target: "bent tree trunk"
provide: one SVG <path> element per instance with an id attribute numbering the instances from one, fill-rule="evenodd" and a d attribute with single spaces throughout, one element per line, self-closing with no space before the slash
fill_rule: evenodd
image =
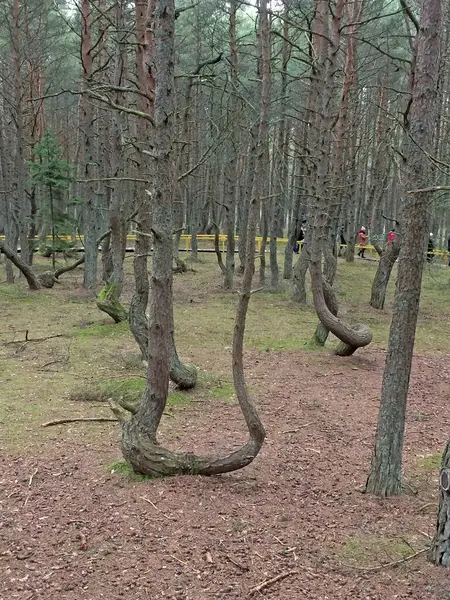
<path id="1" fill-rule="evenodd" d="M 41 288 L 41 285 L 38 278 L 30 266 L 21 259 L 19 255 L 15 252 L 4 242 L 0 239 L 0 249 L 3 254 L 20 270 L 26 279 L 30 290 L 36 291 Z"/>
<path id="2" fill-rule="evenodd" d="M 337 317 L 339 308 L 337 297 L 332 287 L 333 285 L 337 269 L 337 259 L 332 250 L 327 244 L 325 251 L 325 261 L 323 271 L 323 279 L 322 283 L 323 287 L 325 301 L 327 306 L 333 315 Z M 320 346 L 324 346 L 329 335 L 329 331 L 320 320 L 313 336 L 313 343 Z"/>
<path id="3" fill-rule="evenodd" d="M 244 383 L 242 354 L 245 319 L 251 292 L 251 285 L 254 269 L 254 257 L 257 199 L 253 194 L 249 212 L 248 246 L 242 286 L 236 318 L 233 345 L 233 373 L 237 397 L 243 411 L 250 435 L 248 441 L 242 448 L 225 457 L 200 457 L 184 452 L 174 452 L 162 447 L 157 440 L 157 430 L 167 401 L 170 365 L 169 344 L 173 329 L 172 260 L 173 253 L 172 238 L 173 222 L 172 201 L 174 193 L 173 134 L 173 110 L 174 0 L 156 0 L 155 21 L 156 54 L 155 59 L 156 74 L 154 143 L 159 152 L 154 159 L 153 226 L 153 239 L 154 247 L 151 286 L 152 301 L 150 305 L 148 384 L 139 407 L 130 420 L 123 423 L 122 432 L 122 450 L 125 458 L 137 472 L 154 476 L 163 476 L 179 474 L 196 474 L 209 475 L 232 471 L 249 464 L 259 452 L 265 437 L 265 432 L 257 413 L 249 397 Z M 260 28 L 268 25 L 266 6 L 268 0 L 261 0 L 261 13 Z"/>
<path id="4" fill-rule="evenodd" d="M 112 282 L 107 282 L 97 296 L 96 299 L 96 304 L 99 309 L 107 314 L 117 323 L 127 321 L 128 317 L 128 312 L 122 305 L 119 300 L 120 293 L 118 292 L 117 285 Z"/>
<path id="5" fill-rule="evenodd" d="M 382 310 L 384 307 L 387 289 L 393 267 L 399 255 L 400 249 L 400 240 L 397 234 L 394 241 L 386 247 L 384 251 L 381 254 L 378 266 L 372 286 L 370 304 L 374 309 Z"/>
<path id="6" fill-rule="evenodd" d="M 338 316 L 339 306 L 338 302 L 337 297 L 331 285 L 324 279 L 323 279 L 322 283 L 323 287 L 324 297 L 326 305 L 332 314 L 336 317 Z M 324 346 L 329 335 L 329 331 L 321 321 L 319 320 L 316 330 L 313 336 L 313 343 L 319 346 Z"/>
<path id="7" fill-rule="evenodd" d="M 372 333 L 369 327 L 363 324 L 347 325 L 334 315 L 328 307 L 325 298 L 321 267 L 321 251 L 315 252 L 311 259 L 310 266 L 311 282 L 315 309 L 320 320 L 326 329 L 332 332 L 335 336 L 339 338 L 340 343 L 335 350 L 335 354 L 342 356 L 350 356 L 359 348 L 366 346 L 372 342 Z"/>
<path id="8" fill-rule="evenodd" d="M 441 470 L 439 498 L 439 502 L 435 535 L 432 541 L 428 554 L 428 559 L 436 565 L 450 566 L 450 491 L 447 485 L 449 476 L 450 460 L 450 440 L 449 440 L 444 451 L 441 464 Z"/>

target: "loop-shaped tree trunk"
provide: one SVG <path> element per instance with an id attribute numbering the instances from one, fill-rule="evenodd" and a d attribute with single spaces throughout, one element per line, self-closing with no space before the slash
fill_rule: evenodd
<path id="1" fill-rule="evenodd" d="M 327 305 L 324 292 L 321 268 L 321 252 L 314 252 L 314 254 L 311 259 L 310 266 L 310 271 L 314 305 L 318 316 L 323 325 L 337 337 L 341 342 L 335 351 L 335 353 L 341 356 L 351 356 L 358 348 L 366 346 L 372 342 L 372 332 L 368 326 L 360 324 L 352 326 L 347 325 L 331 312 Z"/>

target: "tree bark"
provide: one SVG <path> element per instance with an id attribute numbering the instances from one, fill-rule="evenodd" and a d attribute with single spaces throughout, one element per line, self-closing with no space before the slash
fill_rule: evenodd
<path id="1" fill-rule="evenodd" d="M 139 408 L 129 421 L 123 424 L 122 449 L 125 458 L 137 472 L 155 476 L 179 474 L 196 474 L 209 475 L 228 472 L 249 464 L 259 452 L 266 434 L 256 411 L 248 396 L 243 377 L 242 347 L 246 313 L 251 291 L 251 285 L 254 268 L 254 242 L 256 223 L 257 198 L 252 196 L 249 214 L 249 244 L 241 293 L 237 312 L 233 348 L 233 369 L 236 391 L 250 434 L 249 440 L 242 448 L 225 457 L 198 457 L 190 453 L 169 451 L 157 443 L 157 430 L 167 401 L 170 365 L 169 345 L 173 323 L 172 278 L 172 235 L 173 225 L 172 202 L 174 194 L 174 167 L 172 154 L 173 132 L 173 102 L 174 0 L 156 0 L 155 21 L 156 50 L 155 54 L 156 76 L 155 105 L 155 147 L 159 150 L 155 157 L 153 231 L 154 255 L 151 283 L 152 291 L 152 302 L 150 307 L 148 384 Z M 260 10 L 267 26 L 267 0 L 262 0 Z"/>
<path id="2" fill-rule="evenodd" d="M 439 496 L 439 502 L 436 525 L 436 530 L 428 554 L 428 560 L 436 565 L 450 567 L 450 495 L 449 490 L 443 489 L 444 486 L 440 485 Z M 450 469 L 450 441 L 449 439 L 443 454 L 441 464 L 441 471 Z"/>
<path id="3" fill-rule="evenodd" d="M 120 301 L 124 280 L 124 261 L 126 250 L 127 219 L 128 205 L 126 198 L 124 182 L 119 180 L 114 182 L 114 186 L 110 193 L 109 216 L 111 271 L 103 288 L 97 296 L 96 303 L 98 308 L 112 317 L 116 323 L 127 320 L 128 314 Z M 114 70 L 114 87 L 120 90 L 126 80 L 127 70 L 126 44 L 128 33 L 125 27 L 125 9 L 124 0 L 119 0 L 116 4 L 116 23 L 119 39 L 117 40 Z M 126 160 L 123 149 L 124 129 L 124 116 L 118 111 L 114 111 L 112 127 L 112 149 L 110 161 L 113 176 L 119 179 L 125 175 Z M 118 90 L 116 94 L 116 105 L 126 105 L 126 94 Z"/>
<path id="4" fill-rule="evenodd" d="M 15 252 L 4 242 L 0 239 L 0 249 L 11 262 L 13 264 L 20 270 L 26 279 L 30 289 L 35 291 L 41 288 L 41 285 L 38 278 L 30 266 Z"/>
<path id="5" fill-rule="evenodd" d="M 90 0 L 82 0 L 82 25 L 81 48 L 83 73 L 82 82 L 82 92 L 80 100 L 81 116 L 80 126 L 82 131 L 83 141 L 82 145 L 83 151 L 83 176 L 82 193 L 84 201 L 83 212 L 83 227 L 85 252 L 84 285 L 88 290 L 94 290 L 97 283 L 97 271 L 98 249 L 96 242 L 98 236 L 97 231 L 97 222 L 98 218 L 97 209 L 96 186 L 92 181 L 95 177 L 95 169 L 94 124 L 95 120 L 92 101 L 89 97 L 89 90 L 91 83 L 93 71 L 92 40 L 92 18 Z"/>
<path id="6" fill-rule="evenodd" d="M 393 267 L 399 255 L 400 249 L 400 236 L 398 231 L 393 242 L 387 245 L 383 252 L 381 254 L 377 269 L 372 286 L 370 304 L 374 309 L 382 310 L 384 307 L 387 289 Z"/>
<path id="7" fill-rule="evenodd" d="M 367 491 L 380 496 L 389 496 L 402 493 L 402 454 L 407 400 L 420 298 L 424 259 L 424 249 L 428 231 L 428 208 L 429 192 L 406 194 L 403 200 L 400 220 L 402 240 L 399 257 L 397 282 L 394 303 L 394 307 L 382 384 L 380 411 L 370 473 L 366 485 Z M 431 153 L 436 114 L 444 7 L 443 0 L 423 0 L 419 29 L 416 40 L 417 46 L 416 62 L 408 126 L 409 141 L 407 158 L 408 182 L 412 189 L 421 189 L 427 187 L 429 167 L 427 153 Z"/>

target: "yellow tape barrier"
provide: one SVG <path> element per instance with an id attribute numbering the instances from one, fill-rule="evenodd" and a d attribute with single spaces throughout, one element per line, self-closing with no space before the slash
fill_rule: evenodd
<path id="1" fill-rule="evenodd" d="M 200 250 L 205 248 L 204 242 L 210 242 L 214 244 L 215 238 L 215 234 L 198 234 L 196 237 L 197 241 L 197 245 Z M 189 234 L 181 234 L 180 239 L 184 245 L 184 249 L 187 253 L 192 250 L 191 243 L 192 236 Z M 450 253 L 442 250 L 435 250 L 432 254 L 440 258 L 443 262 L 447 262 L 450 257 Z M 374 246 L 368 245 L 364 247 L 369 258 L 378 259 L 379 257 Z M 58 236 L 58 239 L 68 241 L 79 242 L 83 242 L 84 236 Z M 227 234 L 219 234 L 220 247 L 222 252 L 226 251 Z M 277 238 L 277 245 L 285 246 L 289 240 L 286 238 Z M 255 237 L 258 252 L 259 252 L 263 238 L 261 237 Z M 127 235 L 127 241 L 136 241 L 136 235 Z M 52 236 L 47 236 L 48 241 L 52 240 Z M 363 247 L 357 244 L 355 246 L 356 249 Z M 342 250 L 346 248 L 346 245 L 341 245 Z M 5 236 L 0 236 L 0 239 L 5 239 Z M 238 236 L 235 236 L 235 240 L 238 241 Z M 210 249 L 208 244 L 208 249 Z"/>

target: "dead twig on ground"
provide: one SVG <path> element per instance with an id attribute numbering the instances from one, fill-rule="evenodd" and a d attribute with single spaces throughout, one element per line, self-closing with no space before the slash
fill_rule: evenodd
<path id="1" fill-rule="evenodd" d="M 41 427 L 48 427 L 62 424 L 78 422 L 118 422 L 118 418 L 108 417 L 109 418 L 105 417 L 101 418 L 74 418 L 60 419 L 47 422 L 42 424 Z"/>
<path id="2" fill-rule="evenodd" d="M 294 574 L 298 574 L 297 570 L 289 571 L 278 575 L 272 578 L 266 580 L 251 589 L 249 596 L 251 598 L 257 593 L 271 586 L 277 582 L 282 580 Z"/>
<path id="3" fill-rule="evenodd" d="M 241 564 L 228 555 L 227 554 L 225 558 L 235 566 L 244 572 L 248 572 L 250 570 L 248 566 L 244 565 Z"/>
<path id="4" fill-rule="evenodd" d="M 405 563 L 428 551 L 428 547 L 416 552 L 402 559 L 388 563 L 383 564 L 372 567 L 362 567 L 349 565 L 342 563 L 341 566 L 350 569 L 354 569 L 360 571 L 369 572 L 373 572 L 380 571 L 387 568 L 393 568 Z"/>
<path id="5" fill-rule="evenodd" d="M 183 561 L 175 556 L 173 555 L 169 555 L 170 557 L 171 558 L 180 564 L 184 565 L 185 567 L 189 568 L 195 572 L 196 574 L 200 574 L 200 571 L 196 569 L 187 563 L 188 562 Z"/>
<path id="6" fill-rule="evenodd" d="M 307 423 L 302 425 L 294 429 L 286 430 L 285 430 L 280 433 L 284 434 L 297 433 L 298 431 L 311 425 L 314 422 L 309 422 Z"/>
<path id="7" fill-rule="evenodd" d="M 139 498 L 148 503 L 158 512 L 167 519 L 172 521 L 177 520 L 172 517 L 169 516 L 162 511 L 149 499 L 145 497 L 142 496 Z"/>
<path id="8" fill-rule="evenodd" d="M 26 506 L 30 497 L 31 493 L 31 488 L 33 481 L 34 478 L 38 471 L 38 468 L 36 468 L 31 475 L 29 479 L 28 486 L 28 491 L 24 504 L 24 506 Z"/>

